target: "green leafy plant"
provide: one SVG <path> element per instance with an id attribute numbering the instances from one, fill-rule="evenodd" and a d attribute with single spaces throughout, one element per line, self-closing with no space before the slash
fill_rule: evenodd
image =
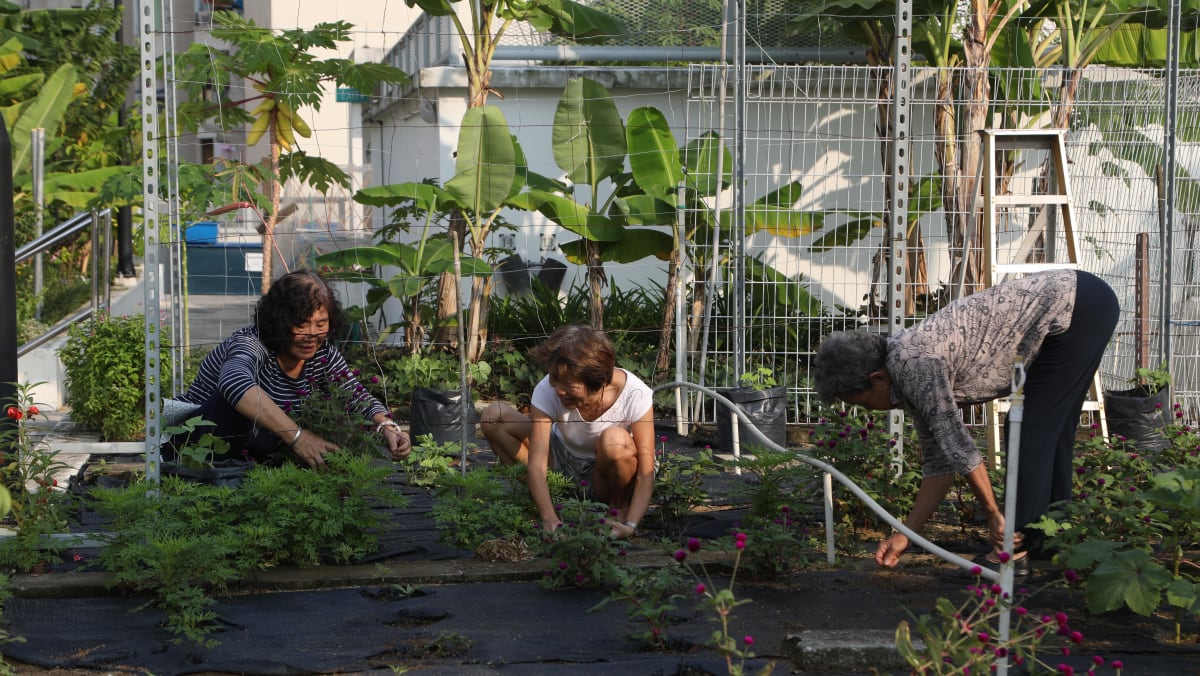
<path id="1" fill-rule="evenodd" d="M 446 470 L 437 474 L 431 516 L 441 530 L 441 540 L 464 550 L 473 550 L 487 538 L 496 538 L 517 540 L 529 537 L 536 512 L 528 491 L 517 472 L 523 473 L 523 467 L 475 468 L 465 474 Z"/>
<path id="2" fill-rule="evenodd" d="M 676 601 L 684 597 L 681 592 L 685 579 L 678 568 L 666 566 L 651 568 L 638 568 L 616 567 L 613 571 L 615 588 L 609 595 L 588 611 L 594 612 L 613 602 L 623 602 L 627 604 L 627 612 L 629 619 L 646 629 L 629 636 L 648 645 L 653 649 L 664 653 L 669 648 L 667 630 L 672 620 L 672 612 L 677 609 Z"/>
<path id="3" fill-rule="evenodd" d="M 810 470 L 796 462 L 793 454 L 749 445 L 746 454 L 736 461 L 736 466 L 754 477 L 753 481 L 737 484 L 731 492 L 734 497 L 749 501 L 749 520 L 772 520 L 781 513 L 781 509 L 793 501 L 793 496 L 801 492 L 800 488 L 809 478 Z"/>
<path id="4" fill-rule="evenodd" d="M 733 610 L 752 601 L 745 598 L 738 599 L 734 591 L 743 552 L 747 547 L 748 536 L 743 532 L 733 534 L 733 545 L 736 555 L 728 583 L 724 588 L 717 587 L 703 562 L 699 563 L 699 572 L 689 562 L 689 555 L 701 551 L 702 543 L 698 538 L 689 538 L 684 548 L 676 550 L 673 556 L 697 581 L 695 591 L 705 608 L 713 614 L 713 619 L 721 625 L 712 634 L 708 644 L 712 647 L 725 659 L 728 672 L 731 676 L 744 676 L 747 661 L 756 657 L 751 650 L 755 639 L 748 635 L 739 640 L 732 634 Z M 773 673 L 774 662 L 770 662 L 755 673 L 763 675 Z"/>
<path id="5" fill-rule="evenodd" d="M 921 479 L 919 468 L 907 462 L 898 475 L 891 463 L 891 450 L 898 442 L 890 436 L 884 427 L 877 425 L 870 414 L 842 409 L 822 416 L 811 430 L 809 440 L 817 449 L 815 453 L 846 473 L 869 495 L 892 514 L 906 513 L 910 510 Z M 877 528 L 883 522 L 857 498 L 845 495 L 845 490 L 837 486 L 834 493 L 835 507 L 840 515 L 840 522 L 856 530 L 862 527 Z"/>
<path id="6" fill-rule="evenodd" d="M 95 488 L 90 495 L 97 512 L 110 523 L 107 546 L 101 549 L 100 561 L 113 575 L 114 584 L 154 595 L 150 603 L 166 612 L 168 627 L 183 638 L 211 645 L 211 634 L 218 629 L 210 595 L 254 570 L 281 565 L 311 566 L 323 561 L 345 564 L 376 549 L 376 531 L 384 517 L 375 507 L 404 504 L 406 498 L 390 489 L 383 481 L 391 472 L 364 455 L 343 452 L 327 455 L 327 469 L 319 472 L 289 464 L 279 467 L 256 466 L 248 472 L 239 488 L 193 483 L 174 476 L 163 476 L 160 486 L 144 481 L 117 488 Z"/>
<path id="7" fill-rule="evenodd" d="M 14 383 L 14 393 L 11 399 L 0 404 L 11 423 L 0 432 L 0 446 L 7 450 L 0 452 L 0 475 L 2 482 L 0 493 L 0 514 L 10 521 L 16 532 L 15 536 L 0 542 L 0 564 L 25 572 L 36 569 L 58 558 L 63 545 L 43 536 L 65 531 L 67 527 L 67 515 L 72 502 L 68 493 L 59 489 L 54 475 L 67 467 L 57 459 L 58 454 L 43 441 L 36 440 L 30 427 L 33 420 L 44 415 L 31 394 L 38 384 Z"/>
<path id="8" fill-rule="evenodd" d="M 1098 435 L 1079 446 L 1074 483 L 1075 500 L 1057 505 L 1033 526 L 1045 534 L 1048 547 L 1061 550 L 1056 557 L 1059 563 L 1078 571 L 1089 611 L 1104 612 L 1124 607 L 1144 616 L 1157 612 L 1165 604 L 1176 616 L 1176 640 L 1180 642 L 1182 618 L 1200 616 L 1200 563 L 1195 560 L 1195 524 L 1200 521 L 1200 458 L 1196 457 L 1200 437 L 1188 427 L 1167 431 L 1172 445 L 1153 461 L 1123 441 L 1106 441 Z"/>
<path id="9" fill-rule="evenodd" d="M 144 434 L 145 423 L 144 316 L 140 315 L 114 317 L 103 312 L 70 327 L 65 345 L 59 352 L 66 376 L 67 400 L 71 407 L 71 417 L 77 424 L 100 432 L 102 440 L 136 440 Z"/>
<path id="10" fill-rule="evenodd" d="M 614 571 L 619 556 L 623 556 L 625 552 L 620 542 L 612 537 L 608 519 L 616 516 L 605 504 L 579 499 L 568 499 L 555 506 L 563 525 L 553 533 L 542 533 L 540 542 L 535 545 L 535 552 L 550 562 L 550 567 L 544 571 L 541 583 L 547 589 L 591 587 L 608 585 L 614 578 Z"/>
<path id="11" fill-rule="evenodd" d="M 808 564 L 808 553 L 814 549 L 814 544 L 806 528 L 796 519 L 797 515 L 791 506 L 782 504 L 777 515 L 771 519 L 754 518 L 742 523 L 740 532 L 748 535 L 747 542 L 752 543 L 741 550 L 741 569 L 749 580 L 778 580 Z"/>
<path id="12" fill-rule="evenodd" d="M 653 498 L 657 506 L 653 514 L 665 532 L 681 535 L 688 525 L 688 520 L 694 509 L 704 504 L 709 496 L 704 481 L 719 474 L 720 470 L 714 459 L 711 447 L 706 447 L 695 454 L 668 451 L 665 444 L 666 437 L 660 437 L 661 450 L 656 454 L 659 463 L 653 494 Z"/>
<path id="13" fill-rule="evenodd" d="M 1084 639 L 1082 633 L 1071 629 L 1068 615 L 1063 612 L 1036 614 L 1004 595 L 1002 586 L 978 579 L 965 589 L 965 599 L 957 605 L 944 597 L 936 600 L 936 614 L 916 616 L 909 610 L 913 623 L 902 621 L 895 632 L 897 650 L 916 674 L 938 674 L 990 673 L 1002 659 L 1030 674 L 1074 674 L 1073 668 L 1056 662 L 1053 658 L 1077 649 Z M 1001 612 L 1008 609 L 1012 623 L 1007 641 L 1001 638 L 999 628 Z M 1117 675 L 1122 672 L 1123 662 L 1115 659 L 1107 664 Z M 1096 674 L 1095 667 L 1106 664 L 1102 657 L 1096 656 L 1087 674 Z M 1060 645 L 1052 648 L 1043 645 L 1053 639 Z M 922 641 L 923 646 L 913 641 L 914 634 Z M 1068 579 L 1074 574 L 1068 571 Z"/>
<path id="14" fill-rule="evenodd" d="M 348 370 L 330 375 L 330 382 L 320 382 L 311 379 L 301 386 L 298 393 L 302 398 L 297 405 L 285 404 L 284 411 L 293 417 L 301 428 L 308 430 L 337 445 L 340 449 L 364 453 L 379 454 L 383 448 L 383 441 L 375 430 L 375 424 L 365 416 L 372 404 L 365 385 L 359 383 L 351 390 L 343 386 L 352 379 L 356 381 L 363 375 L 359 370 Z"/>
<path id="15" fill-rule="evenodd" d="M 406 471 L 410 485 L 422 487 L 431 487 L 451 480 L 448 475 L 454 474 L 460 455 L 461 444 L 453 442 L 436 442 L 431 435 L 422 435 L 413 440 L 413 449 L 409 456 L 402 461 Z"/>
<path id="16" fill-rule="evenodd" d="M 740 380 L 742 386 L 750 388 L 757 391 L 765 390 L 774 387 L 776 384 L 773 368 L 760 365 L 742 374 Z"/>
<path id="17" fill-rule="evenodd" d="M 230 448 L 228 442 L 210 432 L 197 436 L 193 435 L 197 428 L 212 425 L 201 417 L 195 416 L 176 425 L 164 427 L 163 434 L 172 438 L 178 435 L 187 434 L 188 442 L 176 450 L 179 461 L 183 466 L 200 469 L 211 468 L 217 456 L 226 454 Z"/>
<path id="18" fill-rule="evenodd" d="M 1164 364 L 1156 368 L 1139 367 L 1135 371 L 1135 377 L 1132 379 L 1134 384 L 1144 389 L 1147 393 L 1152 394 L 1160 391 L 1169 387 L 1171 381 L 1171 377 Z"/>

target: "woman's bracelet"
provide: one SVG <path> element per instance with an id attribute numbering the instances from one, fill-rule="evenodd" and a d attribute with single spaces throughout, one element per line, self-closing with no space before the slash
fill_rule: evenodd
<path id="1" fill-rule="evenodd" d="M 290 447 L 294 447 L 300 438 L 303 432 L 303 429 L 298 427 L 296 430 L 294 435 L 288 444 Z"/>
<path id="2" fill-rule="evenodd" d="M 388 420 L 378 424 L 375 429 L 375 433 L 381 433 L 385 427 L 390 427 L 395 429 L 399 432 L 402 432 L 402 428 L 399 424 L 392 420 Z"/>

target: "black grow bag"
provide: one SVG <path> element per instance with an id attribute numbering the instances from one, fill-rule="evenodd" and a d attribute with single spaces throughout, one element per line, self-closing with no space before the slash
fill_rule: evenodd
<path id="1" fill-rule="evenodd" d="M 1146 394 L 1144 388 L 1134 388 L 1129 390 L 1104 392 L 1105 414 L 1110 434 L 1123 436 L 1131 441 L 1136 447 L 1145 452 L 1158 452 L 1170 447 L 1170 442 L 1163 431 L 1171 423 L 1170 388 L 1163 388 L 1153 394 Z"/>
<path id="2" fill-rule="evenodd" d="M 717 391 L 735 403 L 749 417 L 751 421 L 767 438 L 781 446 L 786 446 L 786 419 L 787 407 L 786 386 L 780 385 L 762 390 L 746 387 L 725 388 Z M 724 404 L 717 402 L 716 407 L 716 418 L 719 447 L 724 450 L 731 451 L 733 447 L 732 414 Z M 759 443 L 739 420 L 739 440 L 742 445 Z"/>
<path id="3" fill-rule="evenodd" d="M 478 421 L 472 401 L 468 398 L 464 411 L 461 390 L 441 390 L 423 387 L 416 387 L 413 392 L 410 426 L 410 435 L 414 442 L 422 435 L 431 435 L 435 443 L 457 443 L 461 441 L 461 430 L 466 414 L 466 424 L 473 425 Z"/>

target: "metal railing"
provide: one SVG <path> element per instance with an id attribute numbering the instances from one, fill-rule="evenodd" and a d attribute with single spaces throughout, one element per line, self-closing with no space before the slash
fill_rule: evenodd
<path id="1" fill-rule="evenodd" d="M 16 250 L 14 257 L 18 265 L 42 253 L 46 253 L 64 244 L 83 230 L 90 227 L 92 243 L 91 270 L 91 294 L 89 306 L 57 322 L 43 333 L 18 347 L 17 354 L 22 356 L 55 338 L 73 324 L 88 318 L 102 307 L 107 310 L 111 305 L 111 282 L 110 275 L 112 252 L 112 215 L 111 208 L 96 212 L 79 213 L 58 225 Z"/>

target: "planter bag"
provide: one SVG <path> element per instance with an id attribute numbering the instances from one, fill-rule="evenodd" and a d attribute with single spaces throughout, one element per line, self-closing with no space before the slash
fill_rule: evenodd
<path id="1" fill-rule="evenodd" d="M 749 417 L 751 421 L 767 438 L 781 446 L 786 446 L 786 387 L 782 385 L 762 390 L 745 387 L 727 388 L 717 391 L 736 404 Z M 732 414 L 723 403 L 716 403 L 716 416 L 719 448 L 732 452 L 733 447 Z M 739 420 L 739 439 L 741 444 L 753 444 L 757 441 Z"/>
<path id="2" fill-rule="evenodd" d="M 458 443 L 461 439 L 461 429 L 464 422 L 464 408 L 461 404 L 462 394 L 461 390 L 439 390 L 417 386 L 413 391 L 410 434 L 415 444 L 418 437 L 428 434 L 438 443 Z M 478 421 L 472 402 L 469 398 L 466 404 L 466 424 L 473 425 Z"/>
<path id="3" fill-rule="evenodd" d="M 1127 438 L 1138 448 L 1145 452 L 1157 452 L 1169 447 L 1170 443 L 1164 433 L 1165 427 L 1171 423 L 1170 390 L 1165 388 L 1152 395 L 1146 396 L 1139 388 L 1115 392 L 1104 391 L 1105 413 L 1110 434 L 1116 434 Z"/>

